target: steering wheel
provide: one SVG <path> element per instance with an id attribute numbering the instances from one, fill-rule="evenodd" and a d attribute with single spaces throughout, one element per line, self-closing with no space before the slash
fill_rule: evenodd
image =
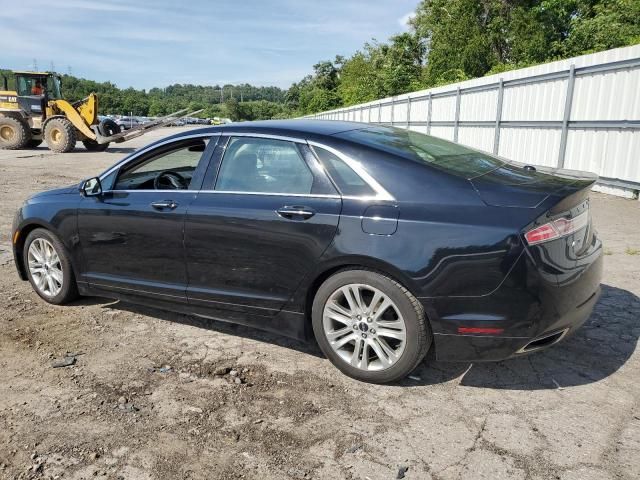
<path id="1" fill-rule="evenodd" d="M 188 181 L 182 176 L 176 172 L 172 171 L 163 171 L 156 176 L 154 180 L 154 189 L 159 190 L 184 189 L 188 189 Z"/>

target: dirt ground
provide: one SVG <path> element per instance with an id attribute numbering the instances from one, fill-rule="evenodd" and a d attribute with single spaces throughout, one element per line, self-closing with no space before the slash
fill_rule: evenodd
<path id="1" fill-rule="evenodd" d="M 104 153 L 88 153 L 80 146 L 76 153 L 55 155 L 44 149 L 15 152 L 0 151 L 0 459 L 0 478 L 219 479 L 396 479 L 469 479 L 535 479 L 592 480 L 640 478 L 640 354 L 637 347 L 640 330 L 640 202 L 593 193 L 592 211 L 607 251 L 602 297 L 592 317 L 575 336 L 549 350 L 519 359 L 491 364 L 447 364 L 428 359 L 408 380 L 393 386 L 372 386 L 344 377 L 312 346 L 252 330 L 97 298 L 86 298 L 70 306 L 56 307 L 44 303 L 15 273 L 10 252 L 10 228 L 14 211 L 29 194 L 54 187 L 68 185 L 98 173 L 134 148 L 171 132 L 166 129 Z M 77 354 L 75 365 L 53 369 L 52 362 L 68 354 Z"/>

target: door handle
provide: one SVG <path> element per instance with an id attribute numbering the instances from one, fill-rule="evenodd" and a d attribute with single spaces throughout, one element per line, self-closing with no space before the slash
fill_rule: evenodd
<path id="1" fill-rule="evenodd" d="M 175 201 L 171 200 L 166 200 L 162 201 L 159 201 L 151 203 L 151 206 L 155 209 L 159 210 L 168 209 L 172 210 L 176 208 L 178 205 Z"/>
<path id="2" fill-rule="evenodd" d="M 310 208 L 302 206 L 285 206 L 275 211 L 281 217 L 288 219 L 301 219 L 305 220 L 310 218 L 315 215 L 315 211 Z"/>

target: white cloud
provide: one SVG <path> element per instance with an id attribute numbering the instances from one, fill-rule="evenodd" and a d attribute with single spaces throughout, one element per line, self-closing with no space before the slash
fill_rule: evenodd
<path id="1" fill-rule="evenodd" d="M 415 12 L 409 12 L 398 19 L 398 23 L 402 28 L 406 30 L 410 28 L 410 26 L 409 22 L 414 18 L 415 18 Z"/>

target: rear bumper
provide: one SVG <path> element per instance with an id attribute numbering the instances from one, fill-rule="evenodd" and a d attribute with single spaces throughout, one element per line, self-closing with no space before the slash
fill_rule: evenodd
<path id="1" fill-rule="evenodd" d="M 544 349 L 556 344 L 579 329 L 589 317 L 600 295 L 600 287 L 597 291 L 584 303 L 558 319 L 553 330 L 546 331 L 534 337 L 500 337 L 481 335 L 463 335 L 435 333 L 434 338 L 437 359 L 443 361 L 464 361 L 468 362 L 491 361 L 498 361 L 523 355 Z"/>

